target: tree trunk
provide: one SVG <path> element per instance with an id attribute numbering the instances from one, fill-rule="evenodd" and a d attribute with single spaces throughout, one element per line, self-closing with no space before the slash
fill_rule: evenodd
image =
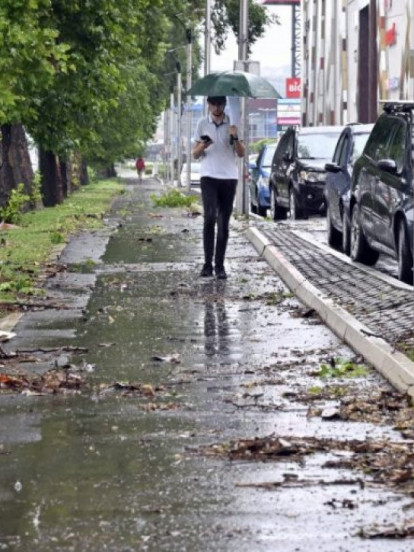
<path id="1" fill-rule="evenodd" d="M 7 204 L 11 191 L 15 186 L 15 182 L 14 182 L 12 166 L 10 162 L 10 153 L 12 138 L 12 125 L 8 124 L 1 125 L 1 156 L 0 179 L 0 207 L 3 207 Z"/>
<path id="2" fill-rule="evenodd" d="M 109 165 L 111 166 L 106 167 L 105 172 L 104 170 L 104 175 L 106 178 L 110 178 L 118 176 L 117 175 L 116 170 L 114 164 Z"/>
<path id="3" fill-rule="evenodd" d="M 59 165 L 62 181 L 62 189 L 64 198 L 67 198 L 69 194 L 71 191 L 70 172 L 69 168 L 70 166 L 69 162 L 60 160 Z"/>
<path id="4" fill-rule="evenodd" d="M 87 165 L 86 161 L 82 158 L 81 165 L 80 179 L 80 183 L 81 185 L 85 185 L 89 184 L 89 177 L 87 169 Z"/>
<path id="5" fill-rule="evenodd" d="M 33 189 L 34 175 L 29 152 L 27 139 L 23 125 L 19 124 L 14 125 L 6 124 L 1 126 L 1 142 L 0 149 L 1 153 L 0 160 L 0 206 L 5 206 L 8 202 L 12 189 L 16 189 L 18 184 L 22 183 L 26 194 L 33 195 Z M 34 206 L 28 203 L 26 207 L 28 209 Z"/>
<path id="6" fill-rule="evenodd" d="M 39 156 L 39 165 L 42 176 L 42 181 L 41 190 L 44 204 L 46 207 L 53 206 L 62 203 L 64 199 L 62 179 L 59 160 L 53 152 L 47 151 L 40 149 Z"/>
<path id="7" fill-rule="evenodd" d="M 34 174 L 29 153 L 28 144 L 25 131 L 23 125 L 19 124 L 20 125 L 13 125 L 11 129 L 11 146 L 9 154 L 9 158 L 13 173 L 14 187 L 17 187 L 18 184 L 23 183 L 25 193 L 29 195 L 33 195 L 33 186 Z"/>

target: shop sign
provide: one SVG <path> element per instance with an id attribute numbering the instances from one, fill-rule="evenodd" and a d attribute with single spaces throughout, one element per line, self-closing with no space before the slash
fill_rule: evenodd
<path id="1" fill-rule="evenodd" d="M 289 98 L 300 98 L 301 96 L 301 79 L 296 77 L 292 77 L 294 78 L 287 78 L 286 81 L 286 97 Z"/>

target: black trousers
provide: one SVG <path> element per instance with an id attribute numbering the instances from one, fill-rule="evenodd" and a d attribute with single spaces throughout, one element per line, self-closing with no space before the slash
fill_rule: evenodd
<path id="1" fill-rule="evenodd" d="M 215 267 L 223 268 L 229 233 L 229 223 L 232 212 L 237 183 L 237 179 L 219 179 L 208 177 L 201 177 L 200 181 L 201 186 L 204 215 L 203 240 L 204 248 L 205 264 L 212 265 L 214 256 Z M 215 226 L 217 222 L 217 238 L 215 247 Z"/>

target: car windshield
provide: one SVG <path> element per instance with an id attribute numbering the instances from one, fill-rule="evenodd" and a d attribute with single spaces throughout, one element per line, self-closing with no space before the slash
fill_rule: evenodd
<path id="1" fill-rule="evenodd" d="M 263 158 L 263 161 L 262 166 L 265 167 L 271 167 L 274 154 L 276 148 L 276 144 L 266 148 Z"/>
<path id="2" fill-rule="evenodd" d="M 303 159 L 326 159 L 331 160 L 341 131 L 337 132 L 331 132 L 323 134 L 322 133 L 306 134 L 299 134 L 298 139 L 298 158 Z"/>
<path id="3" fill-rule="evenodd" d="M 354 145 L 352 154 L 351 159 L 351 164 L 353 165 L 357 159 L 361 156 L 366 143 L 370 134 L 369 133 L 359 134 L 355 134 L 354 137 Z"/>

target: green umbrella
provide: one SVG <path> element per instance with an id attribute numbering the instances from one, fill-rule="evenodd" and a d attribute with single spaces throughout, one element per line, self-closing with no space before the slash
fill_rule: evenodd
<path id="1" fill-rule="evenodd" d="M 231 72 L 229 71 L 211 73 L 200 79 L 187 91 L 187 95 L 198 96 L 227 96 L 261 98 L 282 98 L 276 90 L 267 80 L 254 74 L 240 71 Z"/>

